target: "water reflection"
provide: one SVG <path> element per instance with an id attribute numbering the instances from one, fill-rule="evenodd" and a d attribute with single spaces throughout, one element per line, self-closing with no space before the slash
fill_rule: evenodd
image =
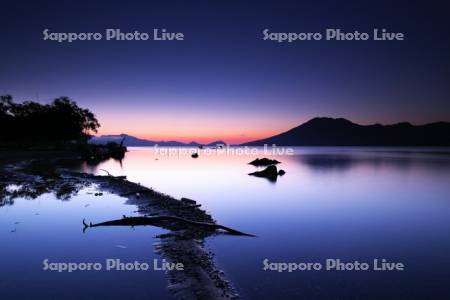
<path id="1" fill-rule="evenodd" d="M 255 239 L 228 238 L 202 239 L 214 252 L 218 263 L 245 297 L 251 299 L 352 299 L 410 299 L 445 298 L 449 293 L 450 263 L 446 258 L 450 249 L 450 237 L 447 230 L 450 226 L 450 158 L 448 149 L 336 148 L 311 148 L 296 148 L 294 156 L 265 156 L 281 161 L 280 167 L 288 172 L 274 183 L 247 175 L 257 169 L 247 163 L 263 154 L 232 156 L 225 155 L 207 156 L 200 150 L 198 159 L 192 159 L 189 154 L 169 157 L 157 153 L 151 148 L 131 148 L 122 163 L 108 160 L 97 166 L 81 165 L 72 167 L 78 170 L 104 175 L 100 169 L 104 169 L 115 175 L 126 175 L 128 179 L 179 198 L 184 197 L 195 199 L 216 221 L 258 235 Z M 397 273 L 355 272 L 302 272 L 283 274 L 262 271 L 262 262 L 266 257 L 272 261 L 313 262 L 333 258 L 348 260 L 370 261 L 377 257 L 405 263 L 407 271 Z M 89 252 L 91 246 L 99 250 L 95 255 L 104 250 L 99 240 L 103 243 L 128 244 L 134 239 L 130 231 L 115 228 L 89 232 L 86 236 L 91 244 L 82 249 L 72 246 L 79 251 Z M 145 246 L 152 237 L 144 236 L 140 228 L 135 229 L 141 236 L 136 237 L 135 247 L 142 249 L 127 253 L 126 258 L 149 257 L 153 249 Z M 124 214 L 119 208 L 113 214 L 110 207 L 104 206 L 89 219 L 102 220 Z M 144 280 L 142 275 L 132 274 L 136 289 L 149 285 L 148 277 Z M 152 289 L 165 286 L 165 282 L 154 275 Z M 108 282 L 131 282 L 125 276 Z M 80 216 L 87 213 L 80 211 L 76 220 L 78 232 Z M 16 245 L 14 250 L 20 253 L 21 245 Z M 57 232 L 61 235 L 66 225 Z M 158 293 L 149 295 L 158 299 Z M 64 218 L 71 219 L 69 212 Z M 167 242 L 169 249 L 174 244 Z M 163 292 L 161 298 L 168 297 Z"/>
<path id="2" fill-rule="evenodd" d="M 3 177 L 0 183 L 0 207 L 6 205 L 13 205 L 15 199 L 19 198 L 30 199 L 35 199 L 44 194 L 51 193 L 55 195 L 56 199 L 65 201 L 76 195 L 80 189 L 87 186 L 89 184 L 82 180 L 75 178 L 65 178 L 64 180 L 55 174 L 50 176 L 44 174 L 40 175 L 36 175 L 28 172 L 16 171 L 3 170 L 0 176 Z"/>
<path id="3" fill-rule="evenodd" d="M 255 168 L 247 164 L 262 154 L 234 156 L 221 155 L 207 156 L 200 151 L 198 160 L 186 155 L 171 157 L 159 155 L 151 149 L 132 149 L 126 156 L 122 167 L 110 160 L 99 166 L 117 175 L 125 174 L 132 180 L 179 197 L 185 196 L 197 200 L 221 223 L 230 224 L 244 231 L 258 234 L 258 239 L 215 239 L 209 242 L 220 263 L 244 296 L 253 299 L 328 299 L 333 298 L 398 299 L 429 298 L 431 289 L 422 279 L 433 282 L 432 292 L 436 295 L 445 295 L 450 292 L 446 282 L 439 279 L 450 277 L 450 264 L 441 260 L 450 250 L 450 238 L 445 228 L 450 228 L 450 204 L 448 200 L 450 181 L 450 158 L 448 149 L 336 148 L 296 148 L 294 156 L 266 156 L 281 161 L 280 167 L 287 173 L 274 184 L 262 179 L 248 176 Z M 349 260 L 371 261 L 375 258 L 384 258 L 405 263 L 408 269 L 401 273 L 329 273 L 325 272 L 280 274 L 261 271 L 264 258 L 274 261 L 313 262 L 333 258 Z M 98 169 L 89 170 L 100 173 Z"/>
<path id="4" fill-rule="evenodd" d="M 43 270 L 43 261 L 48 258 L 50 262 L 98 262 L 104 265 L 107 258 L 119 259 L 124 262 L 140 261 L 153 265 L 153 259 L 161 259 L 154 252 L 152 245 L 155 241 L 154 236 L 165 232 L 157 227 L 136 228 L 104 228 L 82 234 L 81 219 L 100 220 L 115 218 L 123 214 L 134 215 L 135 207 L 131 205 L 124 205 L 124 200 L 115 195 L 108 194 L 101 197 L 93 196 L 96 189 L 89 187 L 81 190 L 70 201 L 58 202 L 52 194 L 43 194 L 31 201 L 17 198 L 13 206 L 0 207 L 0 239 L 2 243 L 2 254 L 0 258 L 0 271 L 2 291 L 0 298 L 5 299 L 71 299 L 173 299 L 166 289 L 166 280 L 163 272 L 136 272 L 102 271 L 62 273 Z"/>
<path id="5" fill-rule="evenodd" d="M 137 210 L 132 213 L 158 215 L 162 212 L 180 220 L 165 219 L 158 223 L 152 223 L 153 226 L 171 230 L 167 233 L 158 235 L 158 244 L 154 246 L 157 253 L 175 264 L 180 263 L 184 266 L 182 270 L 168 270 L 169 286 L 171 291 L 176 298 L 184 299 L 185 298 L 194 299 L 201 294 L 202 298 L 211 299 L 225 298 L 230 299 L 235 298 L 235 291 L 231 284 L 217 268 L 213 259 L 213 254 L 204 248 L 204 240 L 217 234 L 216 229 L 211 229 L 213 219 L 196 205 L 188 205 L 184 202 L 147 190 L 149 194 L 144 197 L 143 187 L 130 183 L 126 186 L 124 181 L 117 182 L 115 187 L 108 171 L 103 170 L 109 175 L 101 178 L 97 177 L 79 176 L 60 168 L 71 166 L 79 169 L 79 164 L 57 162 L 35 161 L 30 164 L 22 165 L 18 168 L 6 168 L 1 176 L 7 179 L 2 190 L 2 205 L 13 205 L 16 198 L 29 199 L 39 199 L 43 196 L 50 197 L 52 193 L 56 199 L 67 200 L 73 196 L 75 197 L 83 187 L 90 186 L 92 182 L 96 184 L 88 194 L 100 195 L 107 199 L 115 198 L 115 196 L 94 191 L 97 185 L 99 189 L 112 190 L 121 194 L 126 190 L 129 200 L 127 204 L 137 205 Z M 72 211 L 72 215 L 77 215 L 79 219 L 77 223 L 83 218 L 84 234 L 87 227 L 96 227 L 102 224 L 86 225 L 83 215 L 80 215 L 80 211 Z M 57 220 L 58 216 L 51 215 L 54 227 L 64 227 L 66 220 Z M 129 192 L 127 188 L 135 189 L 140 187 L 142 196 L 133 196 L 137 192 Z M 141 220 L 143 217 L 125 217 L 117 221 L 137 219 Z M 102 211 L 97 211 L 96 219 L 102 216 Z M 16 233 L 18 229 L 14 228 L 10 233 Z M 84 205 L 84 208 L 91 207 L 90 203 Z M 38 226 L 35 230 L 42 230 L 42 226 Z M 35 275 L 39 274 L 39 270 L 35 270 Z M 127 248 L 122 244 L 120 248 Z M 94 165 L 90 164 L 86 166 L 92 167 Z M 10 268 L 15 268 L 12 263 Z M 77 239 L 77 235 L 71 238 Z M 51 243 L 57 243 L 56 239 Z M 39 295 L 43 292 L 39 291 Z"/>
<path id="6" fill-rule="evenodd" d="M 411 167 L 415 167 L 435 169 L 439 168 L 444 170 L 450 168 L 450 156 L 446 154 L 442 156 L 434 155 L 427 157 L 403 156 L 396 156 L 388 155 L 396 152 L 376 152 L 377 156 L 342 154 L 306 154 L 293 156 L 292 159 L 297 160 L 299 164 L 303 164 L 313 170 L 321 171 L 334 170 L 345 172 L 352 168 L 358 167 L 375 168 L 394 168 L 406 171 Z"/>

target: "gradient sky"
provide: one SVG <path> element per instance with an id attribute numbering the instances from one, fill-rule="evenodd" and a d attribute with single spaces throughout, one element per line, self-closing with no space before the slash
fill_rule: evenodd
<path id="1" fill-rule="evenodd" d="M 450 6 L 443 1 L 415 3 L 411 1 L 334 1 L 231 1 L 126 1 L 119 3 L 102 1 L 2 1 L 0 24 L 0 94 L 10 93 L 18 100 L 37 100 L 45 103 L 58 96 L 66 95 L 94 112 L 102 125 L 99 134 L 125 133 L 154 140 L 209 141 L 220 139 L 230 142 L 240 142 L 269 136 L 288 129 L 316 116 L 344 117 L 361 124 L 408 121 L 417 124 L 436 121 L 450 121 L 449 89 L 450 85 Z M 327 28 L 372 32 L 373 27 L 406 34 L 406 40 L 393 42 L 367 41 L 312 41 L 280 44 L 262 40 L 262 32 L 266 27 L 275 32 L 322 32 Z M 119 28 L 123 31 L 151 32 L 155 27 L 185 33 L 185 40 L 174 42 L 140 41 L 78 41 L 70 44 L 41 40 L 45 27 L 54 32 L 104 32 L 105 28 Z"/>

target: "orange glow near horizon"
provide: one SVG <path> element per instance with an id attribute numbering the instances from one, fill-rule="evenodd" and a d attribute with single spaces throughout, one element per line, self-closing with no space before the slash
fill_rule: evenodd
<path id="1" fill-rule="evenodd" d="M 221 140 L 227 143 L 236 144 L 269 137 L 280 133 L 300 124 L 299 120 L 289 120 L 277 121 L 281 118 L 266 119 L 256 116 L 228 116 L 217 114 L 215 116 L 195 117 L 189 114 L 147 114 L 144 112 L 131 113 L 125 112 L 119 115 L 116 113 L 107 113 L 98 117 L 102 125 L 99 129 L 98 135 L 106 135 L 110 134 L 114 135 L 123 133 L 143 139 L 155 141 L 171 141 L 208 143 Z"/>
<path id="2" fill-rule="evenodd" d="M 192 132 L 197 132 L 193 134 L 180 134 L 180 132 L 172 132 L 168 130 L 141 130 L 137 131 L 131 130 L 115 130 L 111 131 L 107 129 L 101 129 L 96 135 L 116 135 L 124 133 L 138 138 L 156 141 L 176 141 L 188 143 L 194 141 L 200 143 L 209 143 L 220 140 L 226 142 L 226 143 L 237 144 L 269 137 L 282 132 L 283 131 L 275 131 L 253 132 L 250 134 L 242 134 L 234 132 L 199 132 L 200 130 L 193 129 Z"/>

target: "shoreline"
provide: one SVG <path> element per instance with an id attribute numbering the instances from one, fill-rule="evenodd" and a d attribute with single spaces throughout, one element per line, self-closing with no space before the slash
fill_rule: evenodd
<path id="1" fill-rule="evenodd" d="M 209 226 L 201 226 L 178 221 L 177 218 L 195 222 L 221 226 L 193 200 L 185 198 L 177 199 L 141 185 L 127 180 L 122 176 L 116 177 L 109 175 L 104 176 L 75 172 L 58 166 L 60 161 L 79 159 L 68 153 L 47 160 L 46 158 L 58 153 L 46 153 L 38 158 L 30 153 L 15 153 L 7 163 L 0 161 L 0 179 L 2 179 L 0 187 L 0 198 L 13 200 L 17 198 L 35 198 L 45 193 L 53 193 L 67 199 L 78 193 L 81 188 L 92 185 L 97 185 L 100 191 L 118 195 L 127 199 L 125 204 L 136 205 L 139 216 L 146 217 L 170 216 L 174 218 L 161 220 L 151 225 L 167 229 L 169 233 L 156 236 L 159 240 L 154 249 L 157 254 L 170 263 L 180 263 L 184 264 L 184 270 L 167 270 L 166 274 L 168 282 L 167 287 L 176 299 L 235 299 L 239 298 L 235 288 L 226 278 L 224 272 L 220 270 L 214 260 L 214 254 L 205 247 L 205 240 L 209 237 L 230 233 L 218 230 Z M 8 195 L 6 189 L 7 185 L 17 185 L 19 189 Z M 53 168 L 50 172 L 42 166 Z M 39 168 L 46 171 L 39 174 Z M 86 220 L 103 222 L 107 220 Z M 127 221 L 132 219 L 123 215 Z M 89 226 L 86 230 L 95 230 Z M 0 203 L 8 205 L 8 201 Z M 92 227 L 100 226 L 95 223 Z"/>

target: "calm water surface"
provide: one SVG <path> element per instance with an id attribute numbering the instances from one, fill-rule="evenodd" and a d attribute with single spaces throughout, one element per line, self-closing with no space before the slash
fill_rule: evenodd
<path id="1" fill-rule="evenodd" d="M 287 173 L 275 182 L 246 175 L 258 169 L 246 163 L 262 154 L 243 155 L 211 154 L 201 151 L 199 159 L 194 159 L 185 151 L 168 154 L 151 148 L 131 148 L 122 162 L 110 160 L 95 167 L 82 164 L 78 170 L 100 174 L 104 168 L 116 175 L 127 175 L 128 179 L 174 196 L 195 199 L 221 224 L 256 234 L 257 238 L 219 236 L 208 240 L 208 245 L 215 253 L 218 264 L 244 297 L 254 299 L 426 299 L 447 298 L 450 294 L 450 234 L 450 151 L 445 149 L 359 148 L 310 148 L 295 148 L 295 155 L 274 156 Z M 124 199 L 111 195 L 96 197 L 84 191 L 78 196 L 62 203 L 47 194 L 35 200 L 17 199 L 14 205 L 0 208 L 0 237 L 3 247 L 0 263 L 2 270 L 1 288 L 9 295 L 25 296 L 31 289 L 42 298 L 74 293 L 74 299 L 89 299 L 96 296 L 127 299 L 148 297 L 154 299 L 171 298 L 165 289 L 164 273 L 156 272 L 112 272 L 57 274 L 42 271 L 42 260 L 100 261 L 108 257 L 147 261 L 157 257 L 153 252 L 154 235 L 162 231 L 156 228 L 103 228 L 82 234 L 80 224 L 82 217 L 93 221 L 117 218 L 123 214 L 134 215 L 134 206 L 124 204 Z M 263 259 L 275 262 L 324 262 L 328 258 L 371 263 L 376 257 L 404 263 L 406 270 L 394 272 L 354 271 L 302 271 L 281 273 L 263 270 Z"/>

